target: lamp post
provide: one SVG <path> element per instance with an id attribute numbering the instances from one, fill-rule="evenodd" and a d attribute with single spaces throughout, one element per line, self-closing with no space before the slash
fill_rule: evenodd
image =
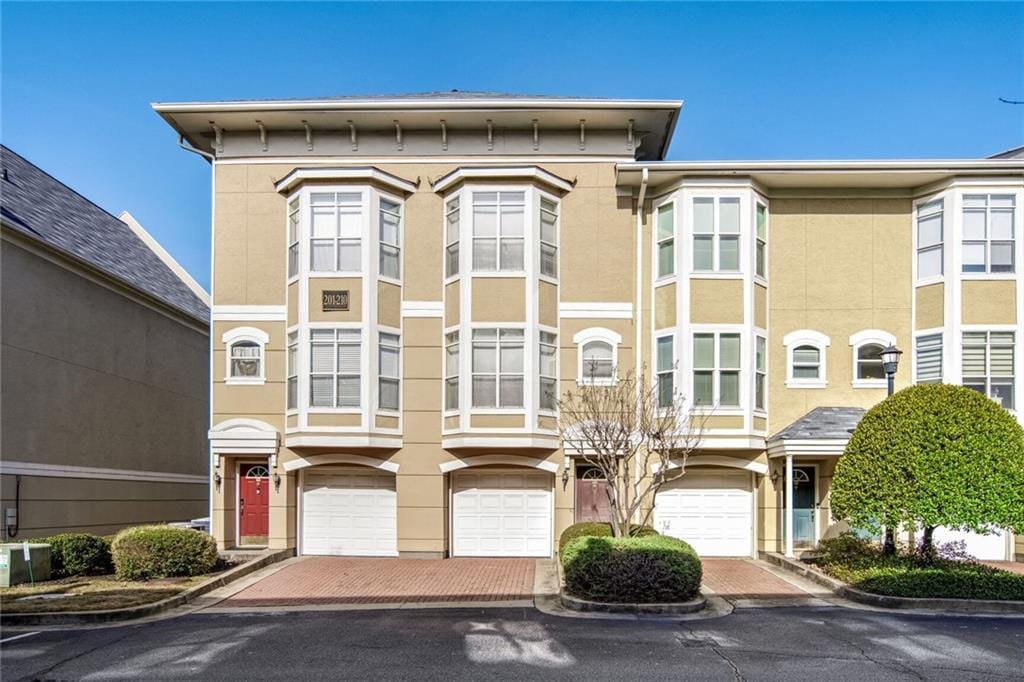
<path id="1" fill-rule="evenodd" d="M 883 368 L 887 378 L 887 395 L 892 396 L 894 392 L 894 380 L 896 371 L 897 371 L 902 351 L 894 345 L 890 344 L 880 352 Z M 886 527 L 885 531 L 883 547 L 883 553 L 889 555 L 894 554 L 896 549 L 895 538 L 895 533 L 892 528 Z"/>

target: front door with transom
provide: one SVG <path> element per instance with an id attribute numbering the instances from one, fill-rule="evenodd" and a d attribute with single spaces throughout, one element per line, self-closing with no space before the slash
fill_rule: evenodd
<path id="1" fill-rule="evenodd" d="M 793 537 L 795 545 L 814 545 L 816 541 L 815 522 L 816 496 L 816 469 L 812 467 L 793 467 Z"/>
<path id="2" fill-rule="evenodd" d="M 601 470 L 595 467 L 577 467 L 576 471 L 575 522 L 610 522 L 611 518 L 608 484 Z"/>
<path id="3" fill-rule="evenodd" d="M 267 545 L 269 530 L 269 473 L 265 464 L 239 464 L 238 504 L 239 524 L 238 536 L 240 545 Z"/>

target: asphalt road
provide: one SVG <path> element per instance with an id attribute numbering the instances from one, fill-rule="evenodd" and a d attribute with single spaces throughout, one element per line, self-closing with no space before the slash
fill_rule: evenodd
<path id="1" fill-rule="evenodd" d="M 855 680 L 862 682 L 905 679 L 956 680 L 1024 678 L 1024 620 L 907 616 L 824 607 L 743 609 L 723 618 L 680 622 L 581 620 L 546 616 L 532 609 L 306 612 L 194 615 L 142 625 L 62 632 L 48 631 L 0 643 L 0 663 L 3 682 L 40 679 L 199 679 L 203 680 L 310 679 L 578 679 Z"/>

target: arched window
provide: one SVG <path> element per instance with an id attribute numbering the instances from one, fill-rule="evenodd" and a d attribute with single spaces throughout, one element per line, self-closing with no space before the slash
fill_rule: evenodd
<path id="1" fill-rule="evenodd" d="M 594 327 L 585 329 L 574 335 L 573 340 L 578 347 L 578 373 L 577 382 L 582 385 L 610 385 L 616 383 L 617 349 L 621 341 L 621 336 L 615 332 L 607 329 Z"/>
<path id="2" fill-rule="evenodd" d="M 799 330 L 786 335 L 782 341 L 787 348 L 787 388 L 825 388 L 827 384 L 827 349 L 830 344 L 830 338 L 814 330 Z"/>
<path id="3" fill-rule="evenodd" d="M 852 386 L 860 388 L 871 388 L 884 387 L 886 383 L 886 376 L 882 365 L 881 352 L 886 346 L 895 345 L 896 337 L 886 331 L 872 329 L 860 331 L 852 335 L 849 340 L 852 351 L 852 363 L 853 367 Z"/>
<path id="4" fill-rule="evenodd" d="M 270 336 L 260 329 L 248 327 L 242 327 L 230 330 L 224 333 L 222 340 L 226 347 L 226 360 L 225 381 L 229 384 L 263 384 L 265 379 L 265 348 Z"/>

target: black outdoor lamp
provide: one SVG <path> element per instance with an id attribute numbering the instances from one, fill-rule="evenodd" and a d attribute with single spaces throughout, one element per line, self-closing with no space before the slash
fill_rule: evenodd
<path id="1" fill-rule="evenodd" d="M 894 391 L 894 377 L 898 367 L 901 356 L 903 352 L 894 345 L 891 344 L 883 349 L 880 354 L 884 371 L 887 377 L 887 382 L 888 395 L 892 395 Z"/>

